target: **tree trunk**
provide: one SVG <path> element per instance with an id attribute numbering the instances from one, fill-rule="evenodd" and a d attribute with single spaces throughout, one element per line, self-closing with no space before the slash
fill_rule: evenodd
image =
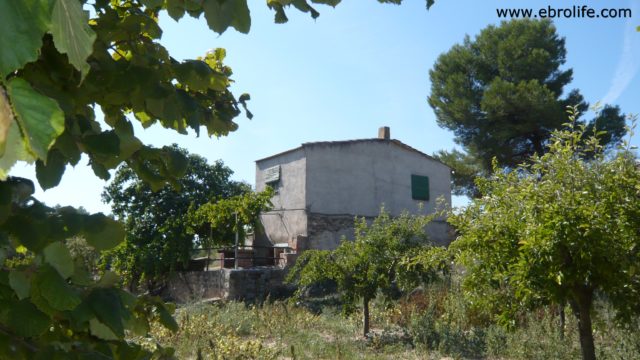
<path id="1" fill-rule="evenodd" d="M 593 293 L 591 290 L 582 288 L 575 293 L 574 311 L 578 319 L 578 324 L 582 358 L 584 360 L 596 360 L 594 341 L 592 330 L 591 315 L 590 313 L 592 305 Z"/>
<path id="2" fill-rule="evenodd" d="M 370 330 L 369 315 L 369 303 L 370 299 L 366 297 L 363 300 L 363 336 L 366 337 Z"/>
<path id="3" fill-rule="evenodd" d="M 579 326 L 580 340 L 583 360 L 596 360 L 595 349 L 592 331 L 592 326 L 591 321 L 590 310 L 586 309 L 580 312 L 579 322 Z"/>
<path id="4" fill-rule="evenodd" d="M 561 304 L 559 308 L 560 326 L 560 339 L 563 340 L 564 340 L 565 331 L 566 323 L 565 310 L 565 306 Z"/>
<path id="5" fill-rule="evenodd" d="M 534 134 L 532 138 L 530 139 L 534 148 L 534 149 L 538 156 L 540 156 L 544 154 L 544 149 L 543 142 L 541 138 L 538 134 Z"/>

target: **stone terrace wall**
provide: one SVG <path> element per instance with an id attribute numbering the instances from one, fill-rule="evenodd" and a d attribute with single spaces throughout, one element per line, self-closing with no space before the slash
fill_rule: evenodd
<path id="1" fill-rule="evenodd" d="M 266 268 L 238 269 L 222 269 L 207 271 L 177 272 L 169 279 L 167 287 L 163 294 L 163 298 L 179 303 L 185 303 L 215 298 L 230 300 L 263 301 L 267 296 L 280 297 L 288 292 L 288 287 L 283 282 L 287 270 L 279 268 Z"/>
<path id="2" fill-rule="evenodd" d="M 226 291 L 228 280 L 227 274 L 222 269 L 210 271 L 200 271 L 178 272 L 172 274 L 167 284 L 167 287 L 162 295 L 167 299 L 179 303 L 186 303 L 214 298 L 226 298 Z"/>
<path id="3" fill-rule="evenodd" d="M 278 268 L 253 268 L 251 269 L 225 269 L 228 273 L 228 279 L 226 293 L 226 299 L 254 301 L 255 300 L 262 301 L 268 296 L 275 297 L 281 297 L 283 292 L 286 292 L 284 281 L 287 270 Z"/>

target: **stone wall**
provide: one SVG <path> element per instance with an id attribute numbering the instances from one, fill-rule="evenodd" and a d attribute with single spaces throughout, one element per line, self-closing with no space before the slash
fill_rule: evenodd
<path id="1" fill-rule="evenodd" d="M 214 298 L 226 298 L 226 289 L 228 286 L 228 275 L 223 269 L 208 271 L 200 271 L 178 272 L 172 274 L 162 295 L 168 300 L 179 303 L 186 303 Z"/>
<path id="2" fill-rule="evenodd" d="M 280 298 L 287 292 L 287 288 L 284 284 L 284 280 L 287 270 L 278 268 L 270 268 L 234 269 L 224 269 L 228 271 L 228 280 L 226 292 L 226 299 L 253 301 L 255 300 L 260 301 L 264 300 L 268 296 L 275 298 Z"/>
<path id="3" fill-rule="evenodd" d="M 275 297 L 280 297 L 288 293 L 289 289 L 283 282 L 286 275 L 286 269 L 276 268 L 254 268 L 252 269 L 220 269 L 207 271 L 177 272 L 172 275 L 163 294 L 167 300 L 179 303 L 186 303 L 216 298 L 230 300 L 261 301 L 268 296 Z"/>
<path id="4" fill-rule="evenodd" d="M 306 249 L 332 250 L 338 247 L 343 237 L 349 240 L 354 240 L 354 222 L 356 215 L 332 215 L 313 213 L 309 213 L 308 218 L 308 237 Z M 429 238 L 434 245 L 443 246 L 448 246 L 454 237 L 453 229 L 443 220 L 435 220 L 427 226 L 425 230 Z M 375 218 L 368 216 L 364 217 L 370 225 Z M 362 218 L 363 216 L 357 216 L 358 218 Z"/>
<path id="5" fill-rule="evenodd" d="M 354 215 L 332 215 L 313 213 L 309 213 L 308 218 L 308 249 L 332 250 L 338 247 L 343 236 L 351 240 L 354 238 Z"/>

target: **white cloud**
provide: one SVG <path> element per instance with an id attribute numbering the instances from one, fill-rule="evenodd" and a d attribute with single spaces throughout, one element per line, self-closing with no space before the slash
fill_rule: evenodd
<path id="1" fill-rule="evenodd" d="M 607 93 L 602 100 L 602 104 L 613 104 L 623 93 L 636 75 L 640 69 L 640 35 L 636 30 L 636 25 L 634 21 L 637 17 L 627 20 L 624 31 L 624 39 L 623 50 L 610 87 Z M 640 1 L 634 0 L 631 7 L 633 14 L 640 14 Z"/>

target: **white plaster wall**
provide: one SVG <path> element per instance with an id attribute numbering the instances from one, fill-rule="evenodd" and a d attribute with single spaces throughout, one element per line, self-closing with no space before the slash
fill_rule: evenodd
<path id="1" fill-rule="evenodd" d="M 274 166 L 280 165 L 280 181 L 275 189 L 278 193 L 272 198 L 273 210 L 262 215 L 261 219 L 267 238 L 257 239 L 259 244 L 266 244 L 286 243 L 298 235 L 306 235 L 305 190 L 306 168 L 306 162 L 303 149 L 301 148 L 281 155 L 256 162 L 256 190 L 261 191 L 265 189 L 264 170 Z"/>
<path id="2" fill-rule="evenodd" d="M 336 144 L 313 144 L 305 146 L 307 161 L 307 176 L 306 195 L 308 206 L 310 212 L 329 214 L 351 214 L 363 216 L 376 216 L 379 212 L 381 204 L 385 204 L 385 209 L 393 215 L 398 215 L 405 209 L 411 212 L 417 212 L 419 204 L 423 203 L 425 211 L 429 213 L 434 211 L 437 197 L 442 196 L 446 204 L 451 204 L 451 177 L 450 170 L 447 166 L 413 151 L 401 147 L 389 141 L 373 141 Z M 411 199 L 411 174 L 428 176 L 430 185 L 430 200 L 424 202 Z"/>
<path id="3" fill-rule="evenodd" d="M 309 211 L 322 214 L 348 214 L 371 217 L 378 216 L 382 204 L 393 217 L 405 210 L 418 214 L 421 203 L 423 213 L 432 213 L 436 208 L 437 200 L 440 196 L 444 201 L 445 206 L 451 206 L 451 176 L 450 169 L 442 163 L 388 141 L 374 140 L 373 141 L 331 144 L 310 144 L 305 146 L 307 162 L 306 198 Z M 316 248 L 335 248 L 340 237 L 346 234 L 348 238 L 353 238 L 353 227 L 336 232 L 310 236 L 309 241 Z M 428 201 L 413 200 L 411 194 L 411 174 L 429 176 L 430 196 Z M 447 244 L 451 239 L 448 225 L 442 221 L 431 223 L 426 229 L 431 239 L 440 244 Z"/>

